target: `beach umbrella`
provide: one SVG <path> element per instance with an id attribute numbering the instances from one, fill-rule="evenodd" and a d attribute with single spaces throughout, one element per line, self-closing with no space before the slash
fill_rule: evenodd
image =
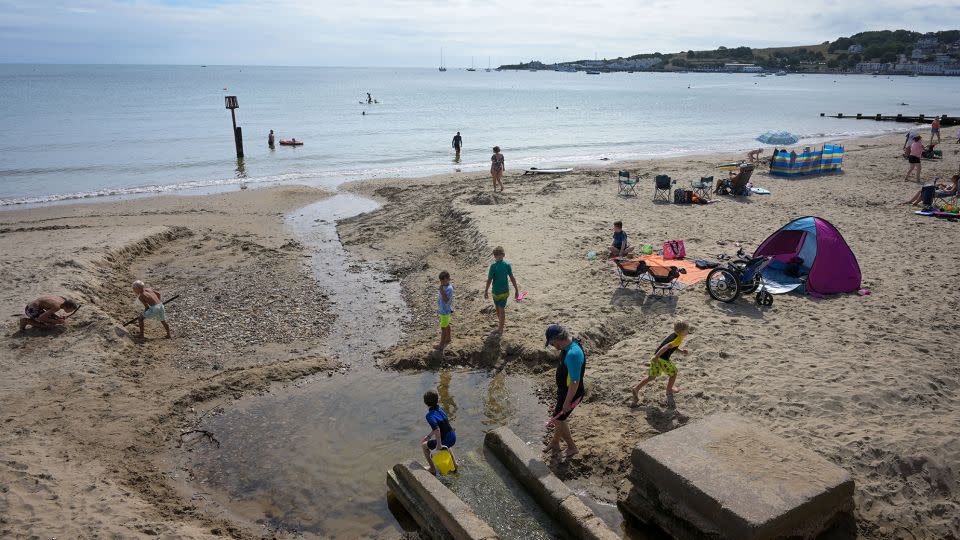
<path id="1" fill-rule="evenodd" d="M 800 138 L 786 131 L 769 131 L 757 137 L 756 140 L 766 144 L 777 145 L 789 145 L 797 142 Z"/>

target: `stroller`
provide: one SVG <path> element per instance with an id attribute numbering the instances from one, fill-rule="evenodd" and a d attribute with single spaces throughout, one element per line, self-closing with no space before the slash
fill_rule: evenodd
<path id="1" fill-rule="evenodd" d="M 755 300 L 758 306 L 772 306 L 774 297 L 768 292 L 763 284 L 762 275 L 763 270 L 772 262 L 774 256 L 768 256 L 753 258 L 746 255 L 742 248 L 738 248 L 736 258 L 714 269 L 708 274 L 706 286 L 709 294 L 713 299 L 727 303 L 733 302 L 742 294 L 750 294 L 756 292 Z"/>
<path id="2" fill-rule="evenodd" d="M 648 283 L 651 287 L 653 294 L 672 295 L 674 289 L 679 289 L 683 286 L 677 282 L 680 275 L 686 273 L 685 269 L 674 266 L 652 266 L 641 260 L 629 260 L 613 259 L 617 267 L 617 272 L 620 279 L 620 288 L 626 288 L 631 284 L 635 284 L 639 290 L 642 281 Z"/>

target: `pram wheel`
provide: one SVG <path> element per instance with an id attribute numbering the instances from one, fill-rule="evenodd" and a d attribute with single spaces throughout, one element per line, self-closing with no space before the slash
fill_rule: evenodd
<path id="1" fill-rule="evenodd" d="M 726 268 L 715 268 L 708 274 L 707 281 L 707 290 L 711 297 L 716 300 L 727 303 L 732 302 L 740 295 L 740 286 L 737 278 L 735 274 Z"/>
<path id="2" fill-rule="evenodd" d="M 757 305 L 762 306 L 772 306 L 773 302 L 773 295 L 765 290 L 760 290 L 762 291 L 757 292 L 755 298 Z"/>

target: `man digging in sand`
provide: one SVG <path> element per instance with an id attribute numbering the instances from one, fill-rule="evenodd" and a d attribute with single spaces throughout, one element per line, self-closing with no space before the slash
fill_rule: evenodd
<path id="1" fill-rule="evenodd" d="M 673 394 L 681 390 L 674 387 L 677 376 L 677 370 L 670 358 L 673 352 L 678 351 L 687 355 L 687 350 L 678 348 L 689 331 L 689 325 L 683 321 L 677 321 L 674 325 L 674 332 L 664 339 L 651 360 L 648 370 L 648 375 L 632 389 L 632 396 L 631 405 L 635 406 L 639 401 L 639 391 L 647 384 L 662 374 L 669 375 L 666 391 L 668 398 L 672 398 Z"/>
<path id="2" fill-rule="evenodd" d="M 151 288 L 147 288 L 142 281 L 136 280 L 132 285 L 133 291 L 138 294 L 138 298 L 144 306 L 145 310 L 138 318 L 139 332 L 139 338 L 144 338 L 144 322 L 145 318 L 154 319 L 159 320 L 166 331 L 166 338 L 171 338 L 170 327 L 166 321 L 165 310 L 159 291 Z"/>
<path id="3" fill-rule="evenodd" d="M 546 448 L 547 453 L 555 453 L 561 451 L 561 441 L 566 442 L 567 448 L 561 459 L 566 460 L 579 452 L 575 444 L 566 420 L 582 399 L 585 393 L 583 378 L 585 371 L 585 358 L 584 353 L 579 343 L 570 337 L 566 329 L 558 324 L 553 324 L 547 328 L 545 334 L 547 346 L 552 346 L 561 352 L 556 374 L 557 394 L 557 400 L 552 417 L 548 423 L 554 423 L 554 431 L 552 441 Z"/>
<path id="4" fill-rule="evenodd" d="M 53 295 L 42 295 L 25 306 L 24 316 L 19 319 L 19 331 L 24 331 L 29 326 L 39 329 L 47 329 L 66 324 L 67 317 L 73 314 L 79 307 L 77 303 L 71 299 L 65 297 Z M 60 316 L 56 314 L 61 310 L 70 313 L 66 316 Z"/>

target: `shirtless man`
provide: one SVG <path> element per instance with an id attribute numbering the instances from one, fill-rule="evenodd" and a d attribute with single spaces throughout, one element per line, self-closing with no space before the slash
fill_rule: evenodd
<path id="1" fill-rule="evenodd" d="M 45 329 L 66 324 L 67 317 L 77 310 L 79 306 L 75 301 L 61 296 L 51 295 L 43 295 L 26 305 L 24 312 L 25 317 L 21 317 L 19 323 L 19 330 L 23 331 L 29 326 L 41 329 Z M 70 314 L 62 317 L 56 314 L 62 309 Z"/>
<path id="2" fill-rule="evenodd" d="M 160 321 L 166 331 L 166 338 L 172 338 L 170 328 L 166 320 L 164 306 L 161 301 L 161 297 L 159 291 L 151 288 L 147 288 L 142 281 L 136 280 L 132 285 L 133 291 L 138 294 L 138 298 L 144 306 L 145 310 L 138 318 L 139 330 L 139 337 L 144 339 L 144 322 L 145 318 L 155 319 Z"/>
<path id="3" fill-rule="evenodd" d="M 763 152 L 763 148 L 758 148 L 747 153 L 748 160 L 752 162 L 760 161 L 760 156 Z"/>

